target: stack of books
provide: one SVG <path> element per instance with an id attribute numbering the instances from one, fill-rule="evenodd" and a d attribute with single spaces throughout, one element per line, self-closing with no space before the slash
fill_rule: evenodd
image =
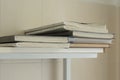
<path id="1" fill-rule="evenodd" d="M 61 22 L 48 25 L 42 26 L 40 27 L 27 30 L 26 30 L 24 35 L 18 35 L 6 36 L 0 37 L 0 46 L 5 47 L 29 47 L 50 48 L 104 48 L 109 47 L 112 42 L 112 40 L 114 37 L 114 35 L 108 32 L 107 26 L 103 24 L 87 23 L 82 23 L 71 21 L 67 21 L 65 22 Z"/>

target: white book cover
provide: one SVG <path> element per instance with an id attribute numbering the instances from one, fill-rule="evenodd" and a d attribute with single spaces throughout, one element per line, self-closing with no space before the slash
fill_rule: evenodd
<path id="1" fill-rule="evenodd" d="M 108 33 L 108 28 L 107 30 L 106 24 L 102 24 L 92 23 L 83 23 L 72 21 L 66 21 L 63 23 L 67 26 L 64 27 L 70 30 L 73 30 L 78 31 L 76 30 L 80 31 L 84 31 L 93 32 L 104 33 Z M 74 28 L 74 26 L 75 26 L 75 27 Z"/>

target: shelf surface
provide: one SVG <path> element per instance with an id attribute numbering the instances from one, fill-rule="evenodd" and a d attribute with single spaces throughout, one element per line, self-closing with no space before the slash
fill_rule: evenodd
<path id="1" fill-rule="evenodd" d="M 7 47 L 0 47 L 0 59 L 49 59 L 53 58 L 51 59 L 60 58 L 96 58 L 98 53 L 103 53 L 103 48 L 71 48 L 67 49 L 57 48 L 23 48 Z"/>

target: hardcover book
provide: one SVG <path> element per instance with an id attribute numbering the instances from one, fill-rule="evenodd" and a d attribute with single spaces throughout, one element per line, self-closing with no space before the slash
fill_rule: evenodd
<path id="1" fill-rule="evenodd" d="M 104 43 L 111 44 L 112 43 L 112 39 L 102 39 L 90 38 L 81 38 L 69 37 L 68 39 L 70 43 L 79 43 L 77 44 L 82 43 L 99 43 L 103 44 Z"/>
<path id="2" fill-rule="evenodd" d="M 64 36 L 69 37 L 79 37 L 82 38 L 80 37 L 87 38 L 96 38 L 101 39 L 99 38 L 105 39 L 109 39 L 114 38 L 114 35 L 110 33 L 100 33 L 90 32 L 76 31 L 66 31 L 62 32 L 51 32 L 41 33 L 35 34 L 33 35 L 38 35 L 51 36 L 62 36 L 66 37 Z"/>
<path id="3" fill-rule="evenodd" d="M 0 44 L 0 47 L 25 47 L 38 48 L 69 48 L 70 44 L 68 43 L 40 43 L 26 42 L 17 42 L 15 43 L 6 43 Z"/>
<path id="4" fill-rule="evenodd" d="M 17 35 L 13 35 L 9 36 L 6 36 L 0 37 L 0 43 L 4 43 L 13 42 L 18 42 L 22 41 L 27 42 L 49 42 L 62 43 L 67 43 L 68 42 L 68 38 L 66 37 L 62 37 L 48 36 L 34 36 L 36 35 L 32 36 L 28 36 L 24 35 L 23 36 Z"/>
<path id="5" fill-rule="evenodd" d="M 78 43 L 80 44 L 71 43 L 70 46 L 70 48 L 107 48 L 111 46 L 108 44 L 97 44 L 99 43 L 95 44 L 89 44 L 85 43 L 85 44 L 80 43 L 82 44 Z"/>
<path id="6" fill-rule="evenodd" d="M 102 24 L 87 23 L 82 23 L 71 21 L 67 21 L 65 22 L 61 22 L 48 25 L 42 26 L 40 27 L 27 30 L 25 32 L 26 35 L 30 35 L 35 34 L 33 35 L 38 34 L 49 33 L 47 34 L 52 33 L 60 32 L 63 33 L 61 32 L 72 31 L 84 31 L 89 32 L 104 33 L 108 33 L 108 31 L 106 27 L 106 25 Z"/>

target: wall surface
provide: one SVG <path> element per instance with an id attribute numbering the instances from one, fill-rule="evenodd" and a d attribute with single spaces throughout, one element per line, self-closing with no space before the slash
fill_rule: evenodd
<path id="1" fill-rule="evenodd" d="M 117 70 L 116 68 L 117 74 L 117 80 L 120 80 L 120 7 L 117 8 L 117 14 L 118 12 L 117 17 L 117 26 L 118 26 L 116 31 L 117 31 L 118 35 L 117 39 L 118 38 L 117 42 L 118 40 L 117 52 L 118 50 L 117 54 L 118 52 L 117 59 Z M 119 0 L 119 2 L 120 2 L 120 1 Z"/>
<path id="2" fill-rule="evenodd" d="M 118 80 L 120 79 L 120 49 L 118 49 L 118 72 L 119 70 L 118 75 Z M 120 23 L 118 22 L 119 23 L 118 28 L 119 26 L 118 30 L 119 36 L 118 34 L 119 38 L 118 41 L 119 41 L 118 45 L 119 43 L 118 48 L 120 48 L 120 27 Z M 120 6 L 119 8 L 119 22 L 120 20 Z"/>
<path id="3" fill-rule="evenodd" d="M 24 30 L 41 26 L 41 25 L 45 25 L 56 22 L 68 20 L 83 22 L 88 22 L 103 23 L 107 24 L 107 26 L 110 32 L 115 33 L 117 36 L 110 48 L 105 50 L 105 53 L 98 55 L 98 59 L 73 59 L 72 62 L 72 80 L 119 80 L 120 68 L 119 70 L 120 62 L 119 52 L 120 42 L 120 31 L 120 22 L 120 8 L 115 6 L 116 4 L 118 7 L 118 2 L 117 4 L 115 0 L 0 0 L 0 36 L 18 34 L 23 32 L 23 30 Z M 62 60 L 0 60 L 0 80 L 62 80 Z"/>

